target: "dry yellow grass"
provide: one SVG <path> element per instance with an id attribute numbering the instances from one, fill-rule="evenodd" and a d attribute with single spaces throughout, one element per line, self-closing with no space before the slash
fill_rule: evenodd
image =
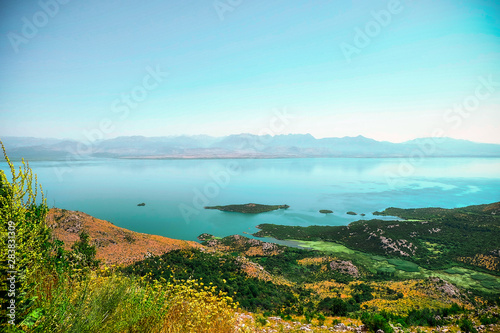
<path id="1" fill-rule="evenodd" d="M 195 248 L 199 248 L 203 246 L 196 242 L 173 239 L 165 237 L 134 232 L 123 228 L 118 227 L 107 221 L 98 219 L 84 213 L 53 208 L 49 212 L 46 220 L 48 225 L 52 230 L 52 234 L 58 239 L 63 241 L 65 249 L 69 250 L 74 242 L 79 241 L 79 233 L 83 230 L 87 231 L 90 236 L 91 243 L 96 245 L 96 259 L 101 260 L 103 264 L 109 265 L 116 264 L 130 264 L 137 261 L 142 260 L 151 255 L 160 255 L 167 252 L 178 249 Z"/>

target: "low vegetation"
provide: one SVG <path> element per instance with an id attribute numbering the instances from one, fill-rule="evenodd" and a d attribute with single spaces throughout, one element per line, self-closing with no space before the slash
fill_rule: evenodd
<path id="1" fill-rule="evenodd" d="M 286 209 L 290 207 L 287 205 L 267 205 L 259 204 L 250 203 L 246 204 L 237 205 L 215 206 L 207 206 L 203 208 L 208 209 L 216 209 L 221 211 L 230 212 L 236 212 L 248 214 L 256 214 L 281 209 Z"/>
<path id="2" fill-rule="evenodd" d="M 431 208 L 413 209 L 404 209 L 390 208 L 377 215 L 387 215 L 396 216 L 409 220 L 392 221 L 380 220 L 358 221 L 345 226 L 317 226 L 301 227 L 264 224 L 259 226 L 260 230 L 255 236 L 269 236 L 279 239 L 291 239 L 311 241 L 323 241 L 339 243 L 353 249 L 372 254 L 386 256 L 413 262 L 422 267 L 429 269 L 448 269 L 458 265 L 500 276 L 500 248 L 498 242 L 500 238 L 500 203 L 452 209 Z"/>

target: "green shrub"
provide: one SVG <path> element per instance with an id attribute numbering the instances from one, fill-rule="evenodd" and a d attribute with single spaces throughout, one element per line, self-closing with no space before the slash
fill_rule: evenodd
<path id="1" fill-rule="evenodd" d="M 328 297 L 320 301 L 320 302 L 317 307 L 319 312 L 320 311 L 328 315 L 339 316 L 346 316 L 350 309 L 350 304 L 349 304 L 340 298 L 332 298 Z"/>
<path id="2" fill-rule="evenodd" d="M 500 316 L 499 314 L 496 314 L 492 315 L 485 315 L 479 318 L 482 325 L 489 325 L 498 323 L 500 320 Z"/>
<path id="3" fill-rule="evenodd" d="M 95 259 L 96 254 L 96 250 L 95 245 L 89 245 L 89 237 L 88 233 L 84 230 L 79 234 L 80 240 L 74 243 L 72 247 L 73 252 L 71 258 L 76 264 L 75 268 L 80 268 L 89 267 L 94 268 L 99 265 L 99 261 Z"/>
<path id="4" fill-rule="evenodd" d="M 462 318 L 459 323 L 460 330 L 463 332 L 468 333 L 477 333 L 477 330 L 475 329 L 473 324 L 472 321 L 467 318 Z"/>
<path id="5" fill-rule="evenodd" d="M 378 330 L 382 330 L 386 333 L 390 333 L 394 332 L 392 328 L 385 317 L 378 313 L 373 313 L 363 312 L 361 316 L 361 320 L 362 322 L 367 328 L 370 332 L 375 332 Z"/>
<path id="6" fill-rule="evenodd" d="M 322 314 L 320 313 L 316 315 L 317 321 L 318 319 L 318 323 L 320 326 L 324 325 L 325 319 L 326 321 L 326 317 Z"/>
<path id="7" fill-rule="evenodd" d="M 267 323 L 268 322 L 266 318 L 262 316 L 261 317 L 260 315 L 256 317 L 256 322 L 261 326 L 265 326 Z"/>

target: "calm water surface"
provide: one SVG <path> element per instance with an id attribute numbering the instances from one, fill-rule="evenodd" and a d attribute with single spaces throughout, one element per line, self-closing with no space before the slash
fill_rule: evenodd
<path id="1" fill-rule="evenodd" d="M 205 232 L 219 236 L 256 231 L 257 224 L 268 223 L 305 226 L 312 225 L 344 225 L 361 218 L 368 219 L 373 217 L 372 212 L 392 206 L 403 208 L 436 206 L 450 208 L 500 201 L 500 158 L 428 158 L 419 165 L 412 166 L 400 159 L 326 158 L 322 159 L 161 160 L 124 160 L 104 159 L 75 162 L 34 162 L 30 163 L 45 191 L 49 206 L 81 211 L 134 231 L 194 241 L 198 235 Z M 254 215 L 205 210 L 202 206 L 246 203 L 250 202 L 266 204 L 289 204 L 289 209 Z M 346 215 L 347 211 L 365 213 L 366 217 Z M 324 215 L 319 213 L 320 208 L 333 210 L 334 214 Z M 0 163 L 0 168 L 6 171 L 6 163 Z M 143 208 L 136 205 L 142 202 L 147 203 Z"/>

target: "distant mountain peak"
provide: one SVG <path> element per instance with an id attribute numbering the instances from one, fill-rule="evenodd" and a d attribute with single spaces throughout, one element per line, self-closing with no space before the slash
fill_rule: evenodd
<path id="1" fill-rule="evenodd" d="M 93 143 L 92 150 L 88 152 L 88 157 L 143 158 L 278 158 L 321 157 L 398 157 L 409 156 L 419 149 L 425 152 L 426 156 L 442 157 L 500 157 L 500 145 L 477 143 L 471 141 L 448 138 L 421 138 L 399 143 L 379 141 L 361 135 L 353 136 L 323 138 L 317 139 L 309 133 L 302 134 L 258 135 L 247 133 L 242 133 L 219 137 L 215 137 L 207 135 L 187 135 L 148 137 L 142 136 L 122 136 L 111 139 L 100 140 Z M 30 159 L 65 159 L 76 150 L 78 143 L 55 139 L 44 139 L 5 137 L 4 143 L 11 157 L 18 159 L 22 157 Z M 435 141 L 433 147 L 429 148 L 427 143 L 431 140 Z"/>
<path id="2" fill-rule="evenodd" d="M 358 135 L 356 136 L 345 136 L 340 139 L 344 139 L 349 140 L 354 141 L 352 140 L 359 142 L 377 142 L 379 141 L 369 138 L 368 138 L 362 135 Z"/>

